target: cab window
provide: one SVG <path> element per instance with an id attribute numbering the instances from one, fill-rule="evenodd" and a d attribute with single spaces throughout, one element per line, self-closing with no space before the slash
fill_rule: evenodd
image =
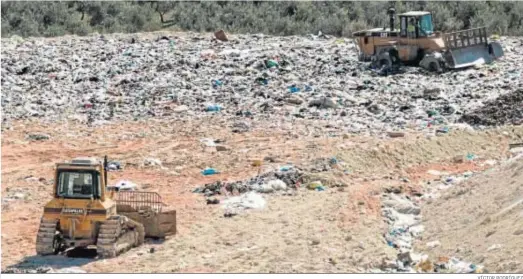
<path id="1" fill-rule="evenodd" d="M 433 33 L 433 29 L 432 18 L 431 14 L 427 14 L 429 15 L 425 15 L 420 18 L 420 33 L 424 36 L 428 36 L 432 34 Z"/>
<path id="2" fill-rule="evenodd" d="M 82 199 L 93 198 L 99 198 L 100 194 L 99 187 L 98 188 L 99 182 L 98 173 L 94 171 L 65 170 L 60 170 L 58 175 L 57 188 L 57 196 L 67 198 L 78 198 Z"/>

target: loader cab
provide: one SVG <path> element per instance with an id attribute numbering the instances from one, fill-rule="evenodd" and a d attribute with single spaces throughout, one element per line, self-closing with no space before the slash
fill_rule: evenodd
<path id="1" fill-rule="evenodd" d="M 62 199 L 76 199 L 99 200 L 104 200 L 105 189 L 103 187 L 105 184 L 103 180 L 105 176 L 102 165 L 94 159 L 90 158 L 77 158 L 68 163 L 61 163 L 57 165 L 55 184 L 55 197 Z"/>
<path id="2" fill-rule="evenodd" d="M 420 11 L 413 11 L 405 13 L 398 15 L 400 20 L 400 37 L 415 38 L 431 37 L 434 33 L 432 18 L 432 14 L 430 12 Z"/>

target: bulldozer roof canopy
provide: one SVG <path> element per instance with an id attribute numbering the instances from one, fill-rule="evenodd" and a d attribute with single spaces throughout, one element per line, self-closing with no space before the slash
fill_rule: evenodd
<path id="1" fill-rule="evenodd" d="M 415 17 L 420 17 L 422 16 L 431 14 L 430 12 L 424 11 L 410 11 L 405 13 L 399 14 L 398 15 L 398 16 Z"/>
<path id="2" fill-rule="evenodd" d="M 353 36 L 358 37 L 369 36 L 373 37 L 377 37 L 381 36 L 382 33 L 386 33 L 390 36 L 397 36 L 399 32 L 399 30 L 394 30 L 392 31 L 388 28 L 372 28 L 374 29 L 362 30 L 358 31 L 353 33 Z"/>

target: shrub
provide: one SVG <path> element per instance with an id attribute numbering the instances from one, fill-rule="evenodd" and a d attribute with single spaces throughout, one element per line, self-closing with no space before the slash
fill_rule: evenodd
<path id="1" fill-rule="evenodd" d="M 486 25 L 490 32 L 512 35 L 521 35 L 523 28 L 523 2 L 467 1 L 420 1 L 354 2 L 321 1 L 301 2 L 278 2 L 252 1 L 244 2 L 230 1 L 208 2 L 105 1 L 60 1 L 50 2 L 2 1 L 2 37 L 8 37 L 12 35 L 29 36 L 57 36 L 64 33 L 84 35 L 90 32 L 134 32 L 159 30 L 163 27 L 175 26 L 184 30 L 207 32 L 222 28 L 228 32 L 249 33 L 264 33 L 274 35 L 303 35 L 320 31 L 324 33 L 339 36 L 350 36 L 352 32 L 370 27 L 388 27 L 388 17 L 386 12 L 389 7 L 395 7 L 398 13 L 423 9 L 433 12 L 435 30 L 447 31 Z"/>

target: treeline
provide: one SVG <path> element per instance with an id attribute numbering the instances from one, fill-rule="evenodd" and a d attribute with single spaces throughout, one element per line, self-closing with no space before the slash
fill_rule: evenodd
<path id="1" fill-rule="evenodd" d="M 481 26 L 487 26 L 490 32 L 502 35 L 523 35 L 523 2 L 475 1 L 436 1 L 340 2 L 275 2 L 253 1 L 238 2 L 220 1 L 207 2 L 203 1 L 182 2 L 140 1 L 121 2 L 69 1 L 1 1 L 1 37 L 16 35 L 24 37 L 33 36 L 59 36 L 67 34 L 86 35 L 93 32 L 104 33 L 123 32 L 127 33 L 153 31 L 169 28 L 201 32 L 209 32 L 221 29 L 233 33 L 260 33 L 276 35 L 301 35 L 319 32 L 337 36 L 349 36 L 352 32 L 370 27 L 385 27 L 388 23 L 387 8 L 394 7 L 398 13 L 410 10 L 424 10 L 433 12 L 436 30 L 448 31 Z"/>

